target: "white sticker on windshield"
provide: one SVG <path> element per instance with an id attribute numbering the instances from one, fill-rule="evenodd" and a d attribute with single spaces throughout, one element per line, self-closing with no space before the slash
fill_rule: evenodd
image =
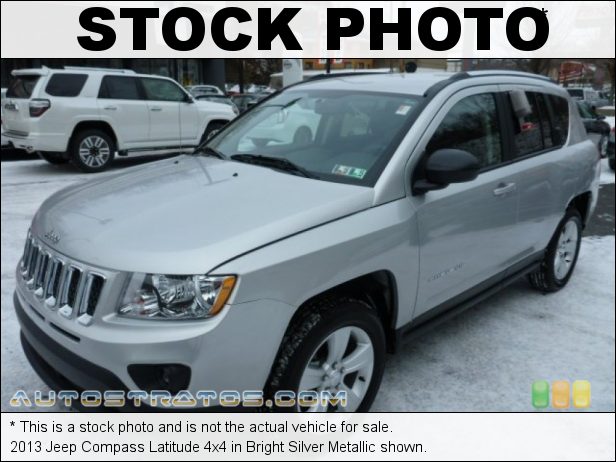
<path id="1" fill-rule="evenodd" d="M 366 169 L 336 164 L 332 170 L 333 174 L 341 175 L 351 177 L 358 179 L 363 179 L 367 172 Z"/>
<path id="2" fill-rule="evenodd" d="M 397 115 L 405 115 L 408 113 L 411 108 L 411 106 L 407 105 L 400 105 L 396 112 Z"/>

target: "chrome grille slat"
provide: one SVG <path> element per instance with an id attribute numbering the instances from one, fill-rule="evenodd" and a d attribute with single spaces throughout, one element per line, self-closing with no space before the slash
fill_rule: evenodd
<path id="1" fill-rule="evenodd" d="M 55 306 L 57 298 L 60 279 L 62 274 L 61 273 L 63 266 L 62 261 L 56 257 L 53 257 L 49 266 L 49 270 L 46 277 L 44 293 L 43 297 L 44 297 L 46 305 L 51 308 Z"/>
<path id="2" fill-rule="evenodd" d="M 28 233 L 22 258 L 20 270 L 28 289 L 33 291 L 34 295 L 44 301 L 45 306 L 51 309 L 58 309 L 59 314 L 67 318 L 72 318 L 76 317 L 78 322 L 84 325 L 89 325 L 92 321 L 100 296 L 105 284 L 106 277 L 96 271 L 92 271 L 77 264 L 69 263 L 49 249 L 41 244 Z"/>
<path id="3" fill-rule="evenodd" d="M 22 275 L 26 275 L 28 270 L 28 265 L 31 254 L 32 248 L 32 241 L 30 235 L 28 235 L 25 246 L 21 264 Z"/>
<path id="4" fill-rule="evenodd" d="M 44 251 L 40 251 L 39 256 L 39 262 L 37 266 L 36 273 L 34 280 L 34 285 L 35 295 L 42 298 L 44 294 L 44 284 L 47 276 L 48 266 L 50 255 Z"/>

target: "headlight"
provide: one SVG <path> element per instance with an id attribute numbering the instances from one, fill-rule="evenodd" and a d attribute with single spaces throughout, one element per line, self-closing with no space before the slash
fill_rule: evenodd
<path id="1" fill-rule="evenodd" d="M 223 308 L 231 293 L 236 281 L 236 276 L 207 276 L 203 275 L 185 276 L 135 273 L 131 278 L 124 292 L 123 298 L 118 311 L 120 315 L 142 319 L 204 319 L 215 315 Z"/>

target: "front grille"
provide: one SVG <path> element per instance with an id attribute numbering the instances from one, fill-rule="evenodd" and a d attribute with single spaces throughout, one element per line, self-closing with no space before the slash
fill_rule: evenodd
<path id="1" fill-rule="evenodd" d="M 21 263 L 21 273 L 28 289 L 32 291 L 37 298 L 41 299 L 48 308 L 55 309 L 64 317 L 71 318 L 75 315 L 82 324 L 89 324 L 94 314 L 106 280 L 104 276 L 94 271 L 66 261 L 63 257 L 50 250 L 45 248 L 34 238 L 29 234 L 27 238 Z"/>

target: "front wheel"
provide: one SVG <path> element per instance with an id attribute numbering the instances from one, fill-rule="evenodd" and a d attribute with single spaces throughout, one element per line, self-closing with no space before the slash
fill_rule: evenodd
<path id="1" fill-rule="evenodd" d="M 88 173 L 93 173 L 105 170 L 111 163 L 114 157 L 115 149 L 115 145 L 112 139 L 108 134 L 101 130 L 95 129 L 91 129 L 77 133 L 73 140 L 71 148 L 71 160 L 74 165 L 82 171 Z"/>
<path id="2" fill-rule="evenodd" d="M 210 122 L 206 128 L 202 136 L 201 141 L 202 142 L 206 141 L 213 136 L 219 131 L 226 125 L 226 122 L 218 121 L 214 121 L 216 122 Z"/>
<path id="3" fill-rule="evenodd" d="M 608 136 L 604 135 L 603 135 L 600 140 L 598 144 L 598 148 L 601 158 L 605 158 L 607 154 L 608 140 Z"/>
<path id="4" fill-rule="evenodd" d="M 382 324 L 375 310 L 365 302 L 350 298 L 322 299 L 312 304 L 289 329 L 284 339 L 266 389 L 268 396 L 275 397 L 276 391 L 308 392 L 319 399 L 311 399 L 301 404 L 297 401 L 292 408 L 281 408 L 277 409 L 299 412 L 365 412 L 370 408 L 380 384 L 384 370 L 385 350 L 385 336 Z M 326 396 L 341 397 L 340 391 L 346 392 L 346 402 L 326 402 L 319 398 Z"/>
<path id="5" fill-rule="evenodd" d="M 546 250 L 545 256 L 540 268 L 538 271 L 529 275 L 529 281 L 533 287 L 544 292 L 554 292 L 559 290 L 566 285 L 572 274 L 576 264 L 579 253 L 582 231 L 582 220 L 578 211 L 570 208 L 566 213 L 557 230 Z"/>

